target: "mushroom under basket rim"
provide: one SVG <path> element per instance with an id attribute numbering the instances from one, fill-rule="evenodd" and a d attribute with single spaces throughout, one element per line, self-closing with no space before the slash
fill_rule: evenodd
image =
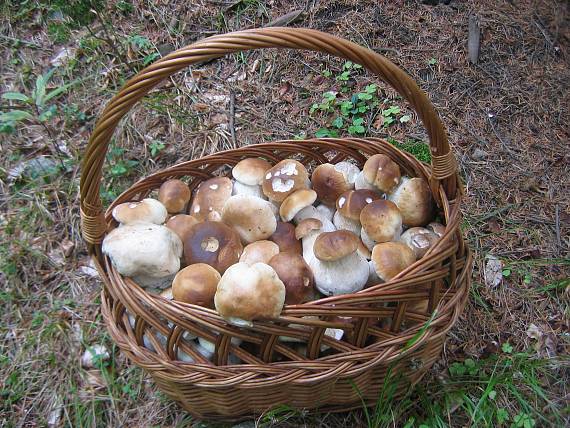
<path id="1" fill-rule="evenodd" d="M 102 313 L 112 339 L 131 361 L 149 373 L 163 392 L 196 417 L 210 419 L 241 419 L 284 405 L 299 409 L 317 409 L 321 411 L 341 411 L 375 404 L 388 377 L 396 383 L 394 396 L 398 397 L 421 378 L 440 356 L 446 334 L 459 317 L 467 300 L 471 277 L 472 254 L 465 245 L 459 228 L 461 188 L 444 128 L 427 97 L 407 75 L 380 55 L 347 41 L 313 30 L 282 28 L 268 28 L 214 36 L 172 53 L 139 73 L 108 104 L 94 130 L 87 149 L 81 181 L 82 232 L 104 282 Z M 286 305 L 279 319 L 257 322 L 250 328 L 240 328 L 227 324 L 214 310 L 169 300 L 144 290 L 131 280 L 118 274 L 101 250 L 101 242 L 107 231 L 116 226 L 110 212 L 119 203 L 143 199 L 157 190 L 169 178 L 181 178 L 193 190 L 203 181 L 214 176 L 227 175 L 234 164 L 247 157 L 261 157 L 274 164 L 283 159 L 295 158 L 311 170 L 319 164 L 349 160 L 361 168 L 368 157 L 382 152 L 399 164 L 403 174 L 426 178 L 438 207 L 437 213 L 446 227 L 444 235 L 426 255 L 389 282 L 376 285 L 356 293 L 325 298 L 299 305 Z M 389 83 L 410 102 L 427 129 L 432 153 L 432 166 L 427 166 L 384 140 L 373 138 L 355 138 L 291 140 L 247 146 L 181 163 L 140 180 L 116 199 L 104 213 L 99 196 L 101 171 L 109 141 L 118 122 L 140 98 L 163 79 L 187 65 L 236 51 L 266 47 L 304 48 L 330 53 L 359 63 Z M 343 339 L 338 340 L 326 334 L 327 329 L 343 329 Z M 194 337 L 215 345 L 207 355 Z M 284 335 L 291 341 L 280 340 Z"/>

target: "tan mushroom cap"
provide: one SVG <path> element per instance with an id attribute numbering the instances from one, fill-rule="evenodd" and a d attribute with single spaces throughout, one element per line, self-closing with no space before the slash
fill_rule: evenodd
<path id="1" fill-rule="evenodd" d="M 273 166 L 268 162 L 259 158 L 246 158 L 237 163 L 232 170 L 232 175 L 235 180 L 239 182 L 250 186 L 261 185 L 265 177 L 266 172 Z"/>
<path id="2" fill-rule="evenodd" d="M 281 202 L 292 193 L 300 189 L 307 188 L 308 178 L 308 173 L 304 165 L 297 161 L 292 159 L 284 159 L 266 172 L 262 185 L 263 192 L 271 201 Z"/>
<path id="3" fill-rule="evenodd" d="M 123 225 L 126 225 L 138 223 L 143 223 L 164 224 L 168 214 L 165 206 L 157 200 L 150 198 L 146 198 L 141 201 L 133 202 L 128 202 L 120 204 L 113 208 L 112 215 L 115 220 Z"/>
<path id="4" fill-rule="evenodd" d="M 313 249 L 315 256 L 322 261 L 334 261 L 342 258 L 357 251 L 360 240 L 358 236 L 351 232 L 346 230 L 340 230 L 332 232 L 323 232 L 317 237 L 314 243 Z"/>
<path id="5" fill-rule="evenodd" d="M 314 203 L 317 197 L 317 193 L 311 189 L 301 189 L 292 193 L 284 199 L 279 208 L 279 212 L 281 219 L 285 222 L 291 221 L 296 214 L 302 209 Z"/>
<path id="6" fill-rule="evenodd" d="M 418 227 L 414 227 L 405 231 L 400 237 L 400 241 L 404 243 L 411 248 L 415 255 L 416 259 L 422 258 L 427 252 L 431 248 L 436 244 L 439 238 L 436 234 L 426 228 Z"/>
<path id="7" fill-rule="evenodd" d="M 175 277 L 172 284 L 172 294 L 174 300 L 186 303 L 198 305 L 210 308 L 214 308 L 214 298 L 221 276 L 219 272 L 210 265 L 203 263 L 197 263 L 186 267 L 178 272 Z"/>
<path id="8" fill-rule="evenodd" d="M 158 199 L 167 209 L 168 213 L 173 214 L 183 212 L 191 198 L 191 192 L 186 183 L 178 179 L 171 179 L 164 182 L 160 187 L 158 193 Z"/>
<path id="9" fill-rule="evenodd" d="M 238 262 L 240 256 L 243 250 L 240 238 L 236 231 L 221 222 L 212 222 L 204 221 L 193 226 L 184 241 L 184 257 L 187 265 L 198 263 L 205 263 L 211 266 L 219 272 L 222 273 L 230 266 Z"/>
<path id="10" fill-rule="evenodd" d="M 165 225 L 170 229 L 176 233 L 183 242 L 192 227 L 201 221 L 190 215 L 183 214 L 179 214 L 172 217 L 167 221 Z"/>
<path id="11" fill-rule="evenodd" d="M 275 243 L 271 241 L 267 240 L 260 240 L 247 245 L 244 249 L 242 254 L 238 262 L 247 263 L 248 265 L 252 265 L 256 263 L 263 263 L 267 264 L 271 258 L 279 253 L 279 246 Z"/>
<path id="12" fill-rule="evenodd" d="M 169 300 L 173 300 L 173 294 L 172 287 L 170 287 L 168 288 L 163 290 L 160 294 L 160 296 L 164 298 Z"/>
<path id="13" fill-rule="evenodd" d="M 280 252 L 291 252 L 299 254 L 303 253 L 302 252 L 302 246 L 300 241 L 296 237 L 295 232 L 296 230 L 294 225 L 290 223 L 283 222 L 277 221 L 277 226 L 275 231 L 268 239 L 273 242 L 277 244 Z"/>
<path id="14" fill-rule="evenodd" d="M 209 213 L 213 211 L 221 212 L 227 200 L 231 197 L 232 189 L 232 183 L 230 179 L 226 177 L 215 177 L 205 181 L 200 184 L 193 198 L 189 213 L 198 219 L 202 221 L 207 219 Z"/>
<path id="15" fill-rule="evenodd" d="M 366 189 L 361 189 L 359 190 L 350 190 L 341 194 L 336 202 L 336 207 L 338 212 L 345 217 L 354 220 L 360 220 L 360 213 L 365 206 L 371 203 L 375 200 L 381 199 L 381 196 L 378 192 Z"/>
<path id="16" fill-rule="evenodd" d="M 307 236 L 312 231 L 321 229 L 323 225 L 322 221 L 318 219 L 314 218 L 306 218 L 300 222 L 295 229 L 295 238 L 299 240 Z"/>
<path id="17" fill-rule="evenodd" d="M 385 242 L 398 239 L 402 230 L 402 216 L 397 206 L 391 201 L 379 199 L 374 201 L 363 208 L 360 215 L 360 219 L 362 226 L 368 237 L 376 242 Z"/>
<path id="18" fill-rule="evenodd" d="M 244 242 L 249 243 L 269 238 L 275 232 L 277 224 L 270 202 L 261 199 L 253 196 L 241 195 L 234 195 L 228 199 L 222 211 L 222 221 L 236 230 Z"/>
<path id="19" fill-rule="evenodd" d="M 315 294 L 313 273 L 301 255 L 292 253 L 279 253 L 272 258 L 268 263 L 275 271 L 283 283 L 286 289 L 285 300 L 285 304 L 299 304 L 313 299 Z"/>
<path id="20" fill-rule="evenodd" d="M 399 165 L 386 155 L 382 154 L 377 154 L 370 157 L 366 162 L 363 168 L 364 177 L 368 183 L 373 184 L 381 191 L 385 193 L 390 193 L 399 183 L 401 175 Z"/>
<path id="21" fill-rule="evenodd" d="M 251 320 L 278 318 L 285 302 L 285 287 L 273 268 L 263 263 L 257 263 L 251 266 L 244 263 L 236 263 L 225 271 L 218 285 L 214 300 L 217 312 L 230 323 L 241 326 L 252 326 Z"/>
<path id="22" fill-rule="evenodd" d="M 403 177 L 399 186 L 389 196 L 389 200 L 393 201 L 398 207 L 402 215 L 403 224 L 409 227 L 419 226 L 423 226 L 429 223 L 432 218 L 433 212 L 433 202 L 431 192 L 428 184 L 426 180 L 418 177 L 411 178 Z"/>
<path id="23" fill-rule="evenodd" d="M 372 259 L 371 258 L 371 253 L 370 249 L 366 246 L 362 240 L 363 239 L 359 239 L 358 247 L 357 250 L 360 255 L 368 260 Z"/>
<path id="24" fill-rule="evenodd" d="M 326 163 L 318 166 L 313 172 L 311 179 L 312 185 L 317 194 L 317 199 L 324 204 L 331 206 L 333 206 L 340 195 L 346 191 L 351 190 L 354 186 L 354 184 L 349 183 L 343 173 L 335 168 L 333 164 Z"/>
<path id="25" fill-rule="evenodd" d="M 412 250 L 405 244 L 401 242 L 385 242 L 376 245 L 372 251 L 372 262 L 375 270 L 379 277 L 384 281 L 388 281 L 390 280 L 415 262 L 416 258 Z"/>

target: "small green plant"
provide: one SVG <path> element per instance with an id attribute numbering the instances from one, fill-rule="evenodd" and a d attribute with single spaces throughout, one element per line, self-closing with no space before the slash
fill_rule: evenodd
<path id="1" fill-rule="evenodd" d="M 137 34 L 133 34 L 128 39 L 129 43 L 135 47 L 143 55 L 142 62 L 144 66 L 146 66 L 160 57 L 160 53 L 156 51 L 152 52 L 154 48 L 153 44 L 151 43 L 149 39 L 143 36 Z"/>
<path id="2" fill-rule="evenodd" d="M 432 57 L 433 58 L 431 58 L 427 61 L 428 65 L 432 66 L 437 64 L 438 63 L 437 59 Z"/>
<path id="3" fill-rule="evenodd" d="M 160 153 L 165 147 L 165 144 L 159 141 L 155 140 L 154 140 L 149 144 L 150 152 L 151 156 L 154 157 Z"/>
<path id="4" fill-rule="evenodd" d="M 536 425 L 536 421 L 528 414 L 524 412 L 522 412 L 518 414 L 513 418 L 513 424 L 511 424 L 511 427 L 522 428 L 532 428 Z"/>
<path id="5" fill-rule="evenodd" d="M 78 80 L 59 86 L 54 89 L 48 91 L 47 87 L 56 69 L 51 69 L 46 74 L 37 76 L 34 89 L 30 95 L 18 92 L 7 92 L 1 95 L 3 99 L 13 101 L 17 104 L 19 108 L 14 108 L 5 113 L 0 114 L 0 132 L 9 133 L 13 132 L 14 128 L 17 124 L 26 120 L 44 124 L 56 115 L 58 109 L 55 101 L 72 86 L 78 82 Z"/>
<path id="6" fill-rule="evenodd" d="M 510 343 L 506 342 L 502 344 L 501 348 L 504 353 L 510 354 L 512 353 L 514 348 L 513 347 Z"/>

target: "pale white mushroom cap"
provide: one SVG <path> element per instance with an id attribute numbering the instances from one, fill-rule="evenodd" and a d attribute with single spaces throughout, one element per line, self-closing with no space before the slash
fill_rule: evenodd
<path id="1" fill-rule="evenodd" d="M 180 258 L 182 254 L 182 243 L 179 237 L 167 227 L 148 223 L 137 223 L 130 225 L 126 225 L 112 230 L 105 238 L 102 245 L 102 251 L 109 256 L 113 265 L 118 272 L 126 276 L 144 276 L 154 278 L 162 278 L 176 273 L 180 267 Z"/>

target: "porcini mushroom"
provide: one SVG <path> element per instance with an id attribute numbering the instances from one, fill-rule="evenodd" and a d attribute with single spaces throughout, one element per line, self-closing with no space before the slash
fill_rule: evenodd
<path id="1" fill-rule="evenodd" d="M 303 220 L 299 223 L 295 229 L 295 239 L 301 239 L 307 236 L 311 232 L 316 230 L 320 230 L 323 226 L 323 224 L 321 220 L 314 218 L 308 218 Z"/>
<path id="2" fill-rule="evenodd" d="M 246 185 L 252 186 L 261 185 L 265 177 L 266 172 L 272 167 L 270 163 L 260 158 L 246 158 L 237 163 L 232 170 L 232 175 L 236 181 Z"/>
<path id="3" fill-rule="evenodd" d="M 275 243 L 271 241 L 267 240 L 261 240 L 249 244 L 245 247 L 241 256 L 238 262 L 247 263 L 248 265 L 252 265 L 256 263 L 263 263 L 267 264 L 271 258 L 279 253 L 279 246 Z"/>
<path id="4" fill-rule="evenodd" d="M 138 223 L 144 223 L 163 224 L 165 221 L 168 214 L 164 205 L 157 200 L 150 198 L 146 198 L 141 201 L 135 202 L 128 202 L 120 204 L 113 208 L 112 213 L 113 218 L 122 225 L 126 225 Z"/>
<path id="5" fill-rule="evenodd" d="M 320 205 L 316 206 L 316 210 L 323 216 L 332 222 L 334 214 L 336 211 L 335 207 L 326 205 L 324 204 L 318 204 Z"/>
<path id="6" fill-rule="evenodd" d="M 158 199 L 166 208 L 169 214 L 175 214 L 184 211 L 191 197 L 191 192 L 187 184 L 178 179 L 171 179 L 164 182 L 160 187 L 158 193 Z"/>
<path id="7" fill-rule="evenodd" d="M 431 231 L 439 237 L 441 238 L 444 235 L 445 231 L 445 226 L 439 223 L 435 222 L 430 222 L 426 227 L 427 229 Z"/>
<path id="8" fill-rule="evenodd" d="M 425 179 L 417 177 L 411 178 L 403 177 L 399 186 L 390 194 L 388 198 L 397 205 L 401 213 L 403 224 L 408 227 L 421 226 L 426 225 L 431 220 L 433 211 L 433 202 L 430 187 Z"/>
<path id="9" fill-rule="evenodd" d="M 180 267 L 180 258 L 182 254 L 182 242 L 176 234 L 165 226 L 148 223 L 136 223 L 113 229 L 103 240 L 102 249 L 103 253 L 109 256 L 112 264 L 119 273 L 125 276 L 134 278 L 137 283 L 144 287 L 164 288 L 169 285 L 164 283 L 164 279 L 176 273 Z"/>
<path id="10" fill-rule="evenodd" d="M 172 284 L 172 294 L 174 300 L 186 303 L 198 305 L 210 308 L 214 308 L 214 296 L 221 277 L 220 273 L 211 266 L 204 263 L 197 263 L 186 267 L 178 272 L 175 277 Z"/>
<path id="11" fill-rule="evenodd" d="M 402 230 L 402 216 L 397 206 L 392 202 L 382 199 L 378 199 L 367 205 L 363 208 L 360 214 L 360 222 L 368 237 L 376 242 L 384 242 L 396 240 L 400 237 Z M 363 235 L 363 241 L 366 243 Z"/>
<path id="12" fill-rule="evenodd" d="M 291 221 L 296 214 L 302 209 L 314 203 L 318 194 L 313 189 L 301 189 L 292 193 L 284 199 L 279 208 L 279 213 L 282 221 L 287 222 Z"/>
<path id="13" fill-rule="evenodd" d="M 313 250 L 315 257 L 322 261 L 335 261 L 355 252 L 358 248 L 359 242 L 360 241 L 358 236 L 351 232 L 346 230 L 338 230 L 333 232 L 326 232 L 319 234 L 314 243 Z"/>
<path id="14" fill-rule="evenodd" d="M 201 221 L 206 220 L 209 213 L 213 211 L 221 212 L 227 200 L 231 197 L 232 189 L 232 184 L 230 179 L 226 177 L 215 177 L 200 183 L 195 194 L 190 208 L 189 213 Z"/>
<path id="15" fill-rule="evenodd" d="M 368 183 L 368 182 L 365 177 L 363 171 L 360 171 L 358 175 L 356 177 L 354 185 L 355 190 L 359 190 L 364 189 L 369 190 L 378 191 L 378 189 L 374 184 Z"/>
<path id="16" fill-rule="evenodd" d="M 435 245 L 439 238 L 436 234 L 426 228 L 418 227 L 412 227 L 404 232 L 400 237 L 400 241 L 404 243 L 411 248 L 415 255 L 416 259 L 420 259 L 426 254 L 429 249 Z"/>
<path id="17" fill-rule="evenodd" d="M 416 258 L 412 250 L 405 244 L 401 242 L 384 242 L 376 245 L 372 251 L 372 261 L 374 268 L 380 279 L 384 281 L 388 281 L 390 280 L 415 262 Z"/>
<path id="18" fill-rule="evenodd" d="M 307 188 L 308 178 L 308 174 L 304 165 L 297 161 L 292 159 L 284 159 L 266 172 L 262 185 L 263 192 L 268 199 L 278 202 L 282 202 L 288 196 L 295 191 L 300 189 Z"/>
<path id="19" fill-rule="evenodd" d="M 344 173 L 336 169 L 334 165 L 327 163 L 316 166 L 311 177 L 312 187 L 316 191 L 318 200 L 322 203 L 330 206 L 334 206 L 335 202 L 342 193 L 353 188 L 355 183 L 350 183 Z"/>
<path id="20" fill-rule="evenodd" d="M 236 180 L 233 183 L 232 192 L 232 196 L 237 195 L 245 195 L 258 197 L 262 199 L 267 199 L 263 193 L 262 189 L 260 185 L 250 185 L 244 184 Z"/>
<path id="21" fill-rule="evenodd" d="M 280 315 L 285 299 L 285 287 L 273 268 L 263 263 L 257 263 L 251 266 L 244 263 L 238 263 L 227 269 L 220 281 L 214 299 L 217 312 L 228 322 L 241 327 L 246 326 L 253 326 L 252 321 L 261 319 L 276 318 Z"/>
<path id="22" fill-rule="evenodd" d="M 267 239 L 277 244 L 279 248 L 279 252 L 291 252 L 301 254 L 302 250 L 301 243 L 296 237 L 295 232 L 295 227 L 292 223 L 277 221 L 276 231 Z"/>
<path id="23" fill-rule="evenodd" d="M 230 266 L 238 262 L 243 249 L 239 236 L 236 231 L 225 224 L 220 222 L 214 222 L 204 221 L 193 226 L 184 241 L 184 257 L 187 265 L 198 263 L 205 263 L 211 266 L 219 272 L 222 273 Z"/>
<path id="24" fill-rule="evenodd" d="M 382 154 L 375 154 L 368 159 L 364 165 L 363 170 L 363 175 L 367 182 L 376 186 L 382 193 L 390 193 L 399 183 L 401 175 L 399 165 L 386 155 Z"/>
<path id="25" fill-rule="evenodd" d="M 222 211 L 222 221 L 236 230 L 244 242 L 248 243 L 269 238 L 276 231 L 277 223 L 269 202 L 253 196 L 235 195 L 228 199 Z"/>
<path id="26" fill-rule="evenodd" d="M 201 221 L 192 216 L 183 214 L 179 214 L 172 217 L 166 222 L 166 226 L 177 234 L 183 243 L 184 241 L 192 226 L 193 226 Z"/>
<path id="27" fill-rule="evenodd" d="M 286 289 L 285 304 L 299 304 L 313 299 L 315 294 L 313 273 L 301 255 L 292 253 L 279 253 L 271 258 L 268 264 L 273 268 L 283 283 Z"/>

